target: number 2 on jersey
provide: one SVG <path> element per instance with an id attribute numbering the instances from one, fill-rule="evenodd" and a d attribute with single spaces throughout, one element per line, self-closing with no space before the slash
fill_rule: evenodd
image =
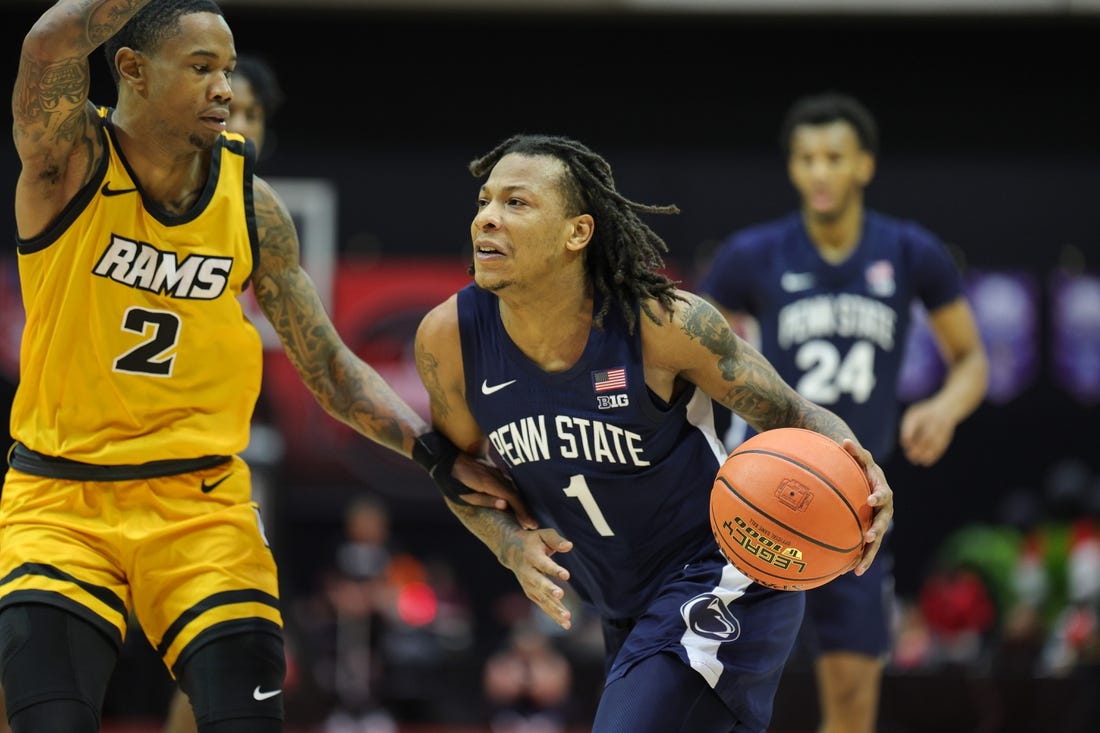
<path id="1" fill-rule="evenodd" d="M 178 345 L 180 325 L 179 316 L 171 312 L 138 308 L 134 307 L 127 310 L 123 318 L 122 330 L 147 336 L 142 342 L 117 358 L 113 367 L 117 371 L 166 377 L 171 375 L 175 356 L 171 353 Z"/>

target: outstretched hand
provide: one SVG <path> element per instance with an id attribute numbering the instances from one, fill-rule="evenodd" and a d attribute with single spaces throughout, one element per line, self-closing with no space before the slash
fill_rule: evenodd
<path id="1" fill-rule="evenodd" d="M 539 525 L 526 507 L 509 478 L 493 465 L 466 453 L 460 453 L 456 459 L 452 472 L 452 476 L 471 490 L 460 497 L 469 505 L 502 510 L 511 509 L 520 525 L 526 529 L 536 529 Z"/>
<path id="2" fill-rule="evenodd" d="M 865 573 L 872 563 L 880 548 L 894 515 L 893 492 L 887 482 L 883 471 L 875 462 L 869 451 L 859 446 L 850 439 L 845 439 L 842 444 L 843 448 L 863 466 L 872 490 L 867 502 L 875 511 L 872 525 L 864 535 L 865 547 L 854 572 L 857 576 Z"/>
<path id="3" fill-rule="evenodd" d="M 569 571 L 550 559 L 555 553 L 571 551 L 573 542 L 563 538 L 554 528 L 517 532 L 521 544 L 512 546 L 503 553 L 502 561 L 516 576 L 526 596 L 565 630 L 571 628 L 571 613 L 563 602 L 565 591 L 559 583 L 569 580 Z"/>

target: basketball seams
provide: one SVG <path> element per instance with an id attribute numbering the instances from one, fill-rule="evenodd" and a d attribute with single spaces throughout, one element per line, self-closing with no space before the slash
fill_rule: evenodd
<path id="1" fill-rule="evenodd" d="M 871 512 L 864 499 L 871 494 L 871 485 L 859 460 L 828 436 L 801 428 L 777 428 L 757 434 L 729 453 L 716 475 L 710 498 L 710 525 L 717 544 L 732 566 L 763 586 L 786 591 L 808 590 L 825 584 L 858 565 Z M 848 534 L 854 522 L 855 536 L 836 537 Z"/>
<path id="2" fill-rule="evenodd" d="M 724 484 L 731 494 L 739 499 L 741 503 L 759 515 L 769 520 L 779 527 L 823 549 L 841 554 L 848 554 L 863 544 L 862 539 L 863 531 L 857 514 L 853 514 L 859 534 L 860 541 L 850 547 L 844 548 L 832 545 L 807 535 L 803 532 L 787 524 L 753 502 L 744 494 L 735 487 L 723 476 L 717 476 L 716 480 Z M 845 504 L 851 508 L 845 498 Z"/>
<path id="3" fill-rule="evenodd" d="M 775 589 L 789 591 L 807 590 L 823 584 L 835 576 L 830 574 L 801 578 L 795 580 L 770 572 L 766 564 L 759 565 L 736 561 L 731 552 L 723 552 L 727 560 L 739 571 L 761 585 Z M 728 549 L 732 549 L 731 544 L 724 538 L 712 515 L 711 520 L 712 532 L 717 541 Z M 860 559 L 858 555 L 852 561 L 850 565 L 841 573 L 850 571 Z M 775 582 L 762 581 L 761 576 L 774 578 Z"/>
<path id="4" fill-rule="evenodd" d="M 860 527 L 860 532 L 862 536 L 862 525 L 856 510 L 845 493 L 836 486 L 834 482 L 811 467 L 787 455 L 769 450 L 763 449 L 751 449 L 742 451 L 735 451 L 727 458 L 727 462 L 740 455 L 754 454 L 771 456 L 803 469 L 817 478 L 826 486 L 841 500 L 858 527 Z"/>

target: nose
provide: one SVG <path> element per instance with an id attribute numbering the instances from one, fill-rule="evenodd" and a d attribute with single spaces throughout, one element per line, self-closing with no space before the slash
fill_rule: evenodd
<path id="1" fill-rule="evenodd" d="M 210 93 L 213 99 L 220 102 L 227 103 L 233 98 L 231 87 L 228 78 L 223 74 L 215 74 L 213 82 L 211 86 Z"/>
<path id="2" fill-rule="evenodd" d="M 489 228 L 495 228 L 499 223 L 499 218 L 496 207 L 491 201 L 479 208 L 473 220 L 473 226 L 480 231 Z"/>
<path id="3" fill-rule="evenodd" d="M 825 178 L 831 173 L 832 167 L 829 161 L 824 158 L 814 158 L 811 162 L 809 169 L 810 175 L 814 178 L 819 180 Z"/>

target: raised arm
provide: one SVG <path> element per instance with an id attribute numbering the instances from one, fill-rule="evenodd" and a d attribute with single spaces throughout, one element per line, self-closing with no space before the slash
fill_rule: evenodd
<path id="1" fill-rule="evenodd" d="M 513 572 L 528 598 L 564 628 L 569 628 L 572 616 L 563 603 L 564 591 L 558 582 L 568 580 L 569 572 L 552 560 L 553 553 L 570 551 L 573 545 L 552 529 L 525 530 L 511 514 L 448 502 L 449 507 L 468 530 L 484 543 L 503 565 Z M 471 452 L 483 454 L 486 444 L 485 437 L 465 401 L 464 378 L 456 296 L 452 297 L 427 314 L 420 324 L 416 339 L 417 369 L 430 397 L 433 425 L 456 444 Z"/>
<path id="2" fill-rule="evenodd" d="M 91 177 L 103 150 L 95 128 L 95 110 L 88 98 L 90 83 L 89 55 L 127 22 L 149 0 L 60 0 L 43 14 L 24 38 L 12 99 L 14 143 L 23 166 L 15 189 L 15 215 L 20 238 L 29 238 L 41 233 L 60 213 L 68 202 Z"/>
<path id="3" fill-rule="evenodd" d="M 881 469 L 867 450 L 862 447 L 846 423 L 833 412 L 804 398 L 784 381 L 769 362 L 754 348 L 734 333 L 725 317 L 701 296 L 681 291 L 682 300 L 676 302 L 670 322 L 660 326 L 642 318 L 643 343 L 647 368 L 647 384 L 668 398 L 676 387 L 675 380 L 682 379 L 699 386 L 710 396 L 742 417 L 758 431 L 784 427 L 800 427 L 820 432 L 844 446 L 864 467 L 873 489 L 868 503 L 877 510 L 874 521 L 865 538 L 868 543 L 856 572 L 861 575 L 870 565 L 893 517 L 892 492 Z"/>

